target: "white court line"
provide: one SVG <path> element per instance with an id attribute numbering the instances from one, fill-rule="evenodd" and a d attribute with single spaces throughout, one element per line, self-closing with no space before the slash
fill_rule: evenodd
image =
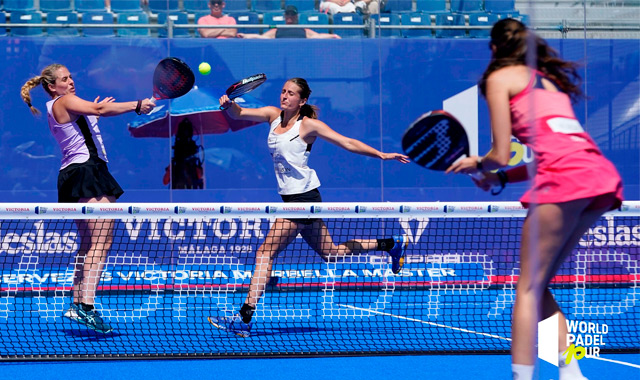
<path id="1" fill-rule="evenodd" d="M 587 356 L 586 358 L 599 360 L 628 366 L 636 368 L 640 368 L 640 365 L 635 364 L 616 360 L 608 359 L 600 357 L 591 356 Z"/>
<path id="2" fill-rule="evenodd" d="M 468 333 L 485 336 L 502 340 L 511 341 L 511 339 L 492 334 L 484 333 L 466 329 L 450 326 L 445 325 L 413 318 L 406 317 L 382 312 L 369 309 L 352 306 L 353 305 L 337 304 L 340 306 L 352 309 L 371 312 L 376 314 L 394 317 L 395 318 L 434 326 L 453 330 Z"/>

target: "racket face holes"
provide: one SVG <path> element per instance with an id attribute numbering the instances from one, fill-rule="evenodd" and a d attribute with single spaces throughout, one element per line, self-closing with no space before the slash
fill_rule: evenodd
<path id="1" fill-rule="evenodd" d="M 180 60 L 172 57 L 163 59 L 158 65 L 154 73 L 153 83 L 154 87 L 154 96 L 159 99 L 164 99 L 175 98 L 183 95 L 190 91 L 195 82 L 195 77 L 192 71 L 187 64 Z"/>

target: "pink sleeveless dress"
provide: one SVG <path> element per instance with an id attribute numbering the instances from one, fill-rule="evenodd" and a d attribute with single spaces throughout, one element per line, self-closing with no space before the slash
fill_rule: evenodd
<path id="1" fill-rule="evenodd" d="M 569 96 L 565 93 L 545 90 L 540 82 L 543 74 L 539 72 L 534 72 L 528 85 L 525 89 L 510 100 L 512 134 L 534 151 L 536 173 L 530 190 L 526 192 L 520 200 L 525 208 L 530 204 L 558 203 L 607 195 L 614 197 L 616 201 L 612 209 L 620 207 L 622 200 L 622 182 L 619 174 L 613 164 L 605 158 L 593 140 L 584 130 L 575 116 Z"/>

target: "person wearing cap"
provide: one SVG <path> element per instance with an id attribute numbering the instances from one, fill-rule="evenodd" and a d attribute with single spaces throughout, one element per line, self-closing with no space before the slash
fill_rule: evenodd
<path id="1" fill-rule="evenodd" d="M 340 39 L 341 37 L 335 34 L 323 33 L 319 33 L 307 28 L 276 28 L 269 30 L 262 34 L 237 33 L 237 38 L 258 39 L 287 38 L 298 38 L 321 39 Z M 292 5 L 286 6 L 284 14 L 285 24 L 290 25 L 295 25 L 299 23 L 298 11 L 296 7 Z"/>
<path id="2" fill-rule="evenodd" d="M 208 6 L 211 12 L 210 14 L 199 18 L 197 22 L 198 25 L 236 25 L 236 20 L 232 17 L 227 15 L 223 15 L 223 10 L 225 6 L 225 2 L 222 0 L 209 0 Z M 200 28 L 198 31 L 201 37 L 208 38 L 235 38 L 238 30 L 234 28 Z"/>

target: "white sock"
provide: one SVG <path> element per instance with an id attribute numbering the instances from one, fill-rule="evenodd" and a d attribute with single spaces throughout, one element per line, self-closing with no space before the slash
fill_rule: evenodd
<path id="1" fill-rule="evenodd" d="M 566 355 L 562 353 L 559 353 L 559 380 L 589 380 L 583 376 L 579 367 L 578 361 L 576 358 L 572 358 L 569 364 L 566 363 Z"/>
<path id="2" fill-rule="evenodd" d="M 513 380 L 533 380 L 533 374 L 535 366 L 534 365 L 530 365 L 512 364 L 512 372 Z"/>

